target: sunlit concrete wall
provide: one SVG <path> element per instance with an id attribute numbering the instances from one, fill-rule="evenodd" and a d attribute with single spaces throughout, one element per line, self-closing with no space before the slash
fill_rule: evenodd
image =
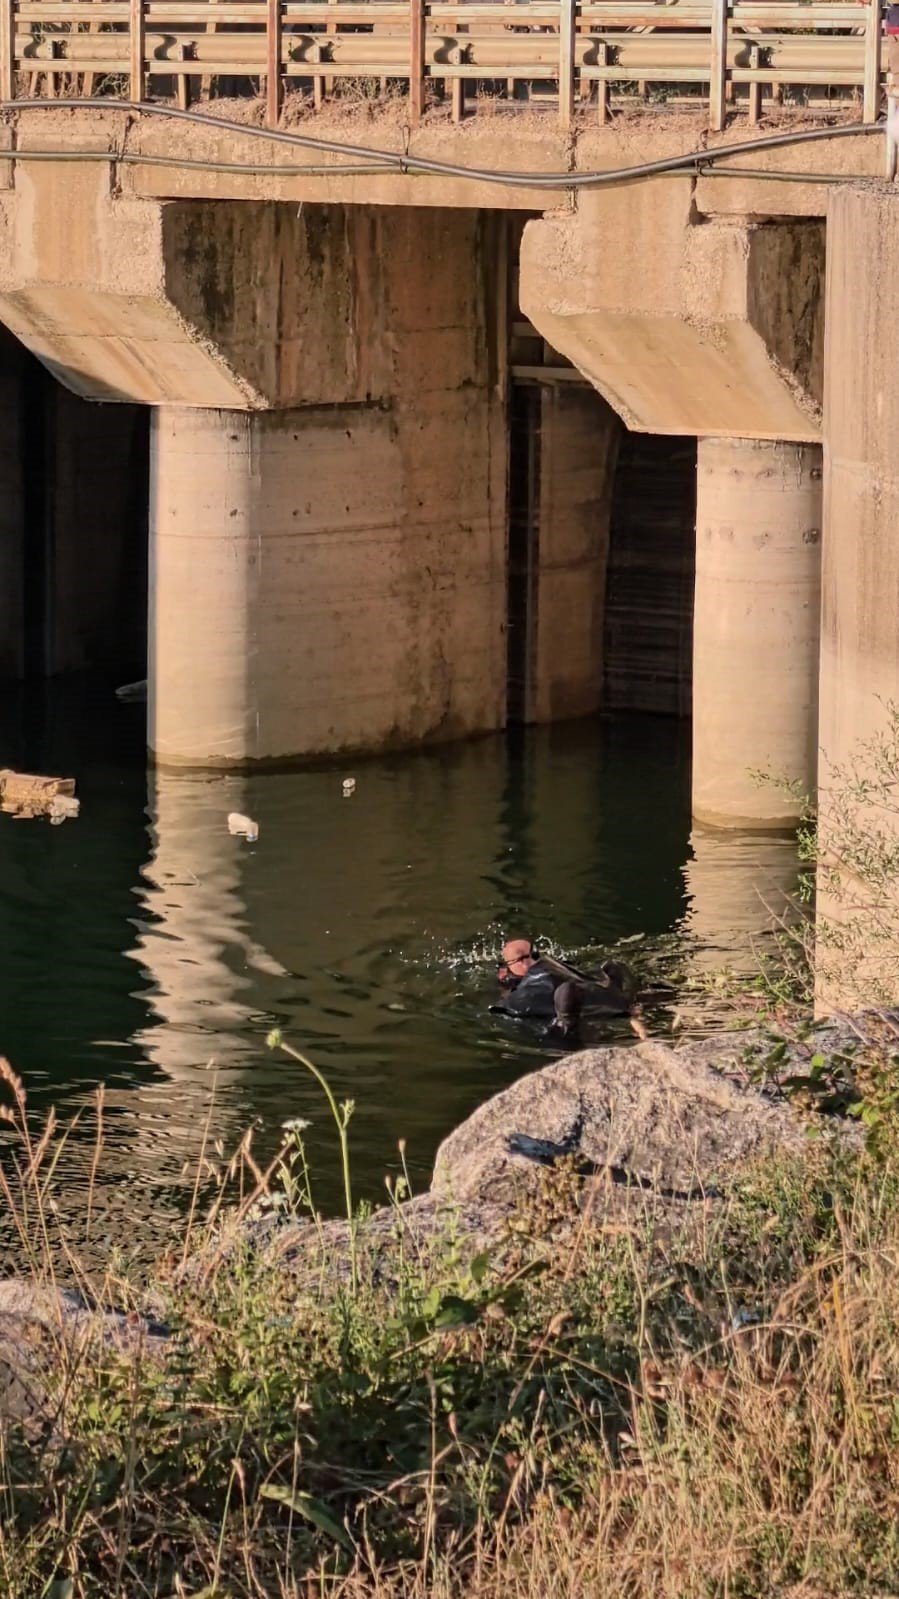
<path id="1" fill-rule="evenodd" d="M 583 373 L 632 429 L 650 432 L 814 441 L 820 439 L 823 325 L 824 226 L 819 220 L 698 217 L 692 181 L 685 177 L 612 187 L 580 195 L 574 216 L 551 216 L 527 223 L 522 240 L 520 282 L 521 307 L 545 339 Z"/>
<path id="2" fill-rule="evenodd" d="M 886 184 L 835 191 L 829 203 L 826 354 L 824 540 L 820 699 L 820 844 L 824 865 L 819 883 L 819 916 L 825 936 L 828 923 L 839 939 L 819 938 L 818 991 L 822 1010 L 871 998 L 899 1000 L 899 900 L 893 873 L 880 874 L 899 838 L 899 822 L 889 768 L 896 742 L 892 709 L 899 700 L 899 381 L 895 360 L 894 295 L 899 244 L 899 191 Z M 849 792 L 850 784 L 872 780 L 871 794 Z"/>

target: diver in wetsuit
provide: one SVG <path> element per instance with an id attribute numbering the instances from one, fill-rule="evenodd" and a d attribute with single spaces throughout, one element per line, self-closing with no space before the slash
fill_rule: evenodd
<path id="1" fill-rule="evenodd" d="M 623 963 L 612 960 L 604 962 L 594 977 L 550 956 L 539 956 L 531 940 L 515 939 L 504 943 L 498 977 L 506 992 L 502 1003 L 490 1008 L 514 1016 L 548 1020 L 547 1031 L 569 1042 L 576 1037 L 581 1011 L 617 1017 L 630 1014 L 636 998 L 636 984 L 632 973 Z"/>

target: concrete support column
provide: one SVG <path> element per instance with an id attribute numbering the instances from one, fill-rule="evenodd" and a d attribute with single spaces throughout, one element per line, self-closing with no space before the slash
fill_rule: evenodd
<path id="1" fill-rule="evenodd" d="M 159 409 L 152 418 L 150 482 L 149 745 L 162 765 L 226 767 L 353 749 L 399 746 L 497 728 L 504 717 L 504 506 L 494 494 L 486 395 L 465 389 L 421 395 L 415 410 L 368 403 L 268 413 Z M 439 455 L 422 454 L 424 414 L 439 438 Z"/>
<path id="2" fill-rule="evenodd" d="M 525 721 L 544 722 L 587 714 L 598 709 L 602 698 L 604 615 L 611 498 L 621 425 L 615 413 L 593 389 L 547 385 L 539 392 L 539 466 L 536 495 L 531 598 L 530 655 Z"/>
<path id="3" fill-rule="evenodd" d="M 779 828 L 794 821 L 798 809 L 788 794 L 771 784 L 757 784 L 752 774 L 759 771 L 814 789 L 816 762 L 822 471 L 820 446 L 742 439 L 700 438 L 698 448 L 696 573 L 694 624 L 693 739 L 693 812 L 697 820 L 718 827 Z"/>

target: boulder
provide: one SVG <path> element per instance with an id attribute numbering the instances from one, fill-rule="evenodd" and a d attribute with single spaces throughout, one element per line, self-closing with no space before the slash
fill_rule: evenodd
<path id="1" fill-rule="evenodd" d="M 24 1278 L 0 1279 L 0 1426 L 16 1421 L 29 1430 L 55 1436 L 61 1401 L 59 1374 L 95 1340 L 124 1352 L 140 1350 L 158 1354 L 168 1338 L 164 1327 L 137 1314 L 91 1307 L 80 1293 Z"/>
<path id="2" fill-rule="evenodd" d="M 672 1049 L 659 1041 L 582 1051 L 523 1078 L 479 1107 L 438 1149 L 432 1192 L 448 1200 L 496 1204 L 536 1183 L 540 1167 L 568 1154 L 589 1171 L 608 1175 L 615 1184 L 654 1190 L 662 1199 L 685 1200 L 717 1195 L 733 1170 L 767 1151 L 800 1151 L 807 1142 L 807 1123 L 787 1101 L 766 1096 L 740 1077 L 739 1059 L 747 1044 L 732 1035 L 718 1044 L 709 1040 Z"/>
<path id="3" fill-rule="evenodd" d="M 722 1197 L 739 1168 L 767 1153 L 801 1153 L 807 1146 L 809 1119 L 783 1097 L 775 1081 L 763 1092 L 753 1082 L 773 1042 L 759 1031 L 724 1034 L 671 1048 L 659 1041 L 586 1050 L 529 1074 L 481 1105 L 439 1148 L 431 1189 L 403 1204 L 374 1210 L 357 1228 L 357 1249 L 373 1279 L 394 1278 L 399 1257 L 423 1260 L 449 1236 L 462 1242 L 470 1253 L 514 1239 L 529 1212 L 521 1207 L 544 1186 L 546 1168 L 567 1157 L 585 1179 L 593 1221 L 611 1227 L 645 1220 L 648 1204 L 660 1224 Z M 322 1227 L 272 1216 L 241 1225 L 237 1239 L 279 1261 L 302 1282 L 335 1284 L 348 1278 L 346 1221 L 327 1221 Z M 238 1241 L 226 1232 L 211 1251 L 188 1265 L 190 1276 L 207 1269 Z M 858 1126 L 830 1117 L 834 1136 L 854 1143 L 860 1139 Z M 792 1050 L 786 1065 L 801 1068 L 813 1044 Z M 561 1214 L 553 1224 L 563 1229 L 575 1220 Z"/>

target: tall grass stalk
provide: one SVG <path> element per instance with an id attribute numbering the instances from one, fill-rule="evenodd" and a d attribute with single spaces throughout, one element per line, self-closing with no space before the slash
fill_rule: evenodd
<path id="1" fill-rule="evenodd" d="M 268 1036 L 268 1045 L 272 1048 L 277 1048 L 302 1065 L 312 1076 L 324 1092 L 338 1135 L 344 1192 L 345 1211 L 348 1229 L 349 1255 L 352 1293 L 355 1298 L 358 1292 L 358 1260 L 356 1234 L 356 1221 L 352 1196 L 351 1169 L 347 1130 L 354 1107 L 353 1101 L 348 1100 L 339 1106 L 325 1076 L 308 1057 L 284 1041 L 280 1030 L 275 1029 Z"/>

